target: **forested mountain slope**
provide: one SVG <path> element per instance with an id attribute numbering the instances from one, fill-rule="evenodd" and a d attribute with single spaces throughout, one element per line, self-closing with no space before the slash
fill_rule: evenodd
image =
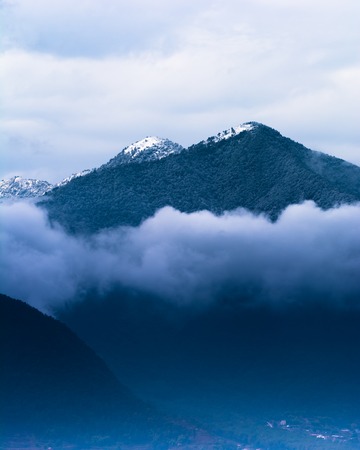
<path id="1" fill-rule="evenodd" d="M 239 132 L 225 134 L 226 138 L 217 136 L 212 137 L 176 154 L 172 154 L 159 160 L 147 161 L 136 164 L 125 164 L 114 166 L 105 166 L 48 193 L 41 204 L 49 213 L 51 220 L 59 222 L 71 232 L 95 232 L 101 229 L 125 225 L 137 225 L 164 206 L 171 206 L 183 212 L 208 210 L 216 214 L 242 207 L 256 213 L 265 213 L 274 221 L 288 205 L 312 200 L 325 209 L 344 203 L 360 201 L 360 168 L 337 158 L 309 150 L 268 127 L 257 123 L 250 123 Z"/>

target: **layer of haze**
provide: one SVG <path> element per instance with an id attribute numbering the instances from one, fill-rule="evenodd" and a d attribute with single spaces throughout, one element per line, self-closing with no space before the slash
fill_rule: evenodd
<path id="1" fill-rule="evenodd" d="M 94 0 L 71 1 L 67 0 L 7 0 L 0 3 L 2 27 L 0 61 L 0 79 L 2 106 L 0 121 L 1 142 L 0 179 L 17 174 L 56 182 L 74 172 L 100 165 L 125 146 L 148 135 L 161 135 L 187 146 L 238 123 L 254 120 L 264 123 L 313 149 L 331 153 L 360 165 L 358 110 L 360 99 L 360 29 L 358 22 L 360 7 L 358 0 L 329 0 L 293 2 L 281 0 L 202 0 L 144 1 L 107 0 L 101 3 Z"/>
<path id="2" fill-rule="evenodd" d="M 208 212 L 186 214 L 167 207 L 160 211 L 137 228 L 121 228 L 101 233 L 90 238 L 77 238 L 68 235 L 60 228 L 50 226 L 44 213 L 32 204 L 24 203 L 1 204 L 0 240 L 2 244 L 0 260 L 0 276 L 2 292 L 16 298 L 20 298 L 45 311 L 51 311 L 51 307 L 81 297 L 90 291 L 105 294 L 118 286 L 139 290 L 180 304 L 193 305 L 198 308 L 227 295 L 255 304 L 266 302 L 278 306 L 317 300 L 340 306 L 358 307 L 360 296 L 359 270 L 360 266 L 360 206 L 345 206 L 324 212 L 311 203 L 289 207 L 275 224 L 269 222 L 263 217 L 256 217 L 242 210 L 217 217 Z"/>

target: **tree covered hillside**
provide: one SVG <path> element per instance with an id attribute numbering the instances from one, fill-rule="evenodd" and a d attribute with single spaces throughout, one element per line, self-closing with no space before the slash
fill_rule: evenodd
<path id="1" fill-rule="evenodd" d="M 135 444 L 152 443 L 155 435 L 164 442 L 178 435 L 179 431 L 133 395 L 116 378 L 101 359 L 91 349 L 63 324 L 20 301 L 0 294 L 0 360 L 1 364 L 0 381 L 0 448 L 25 448 L 29 441 L 62 445 L 67 442 L 74 448 L 90 448 L 97 445 L 105 449 L 109 444 L 120 443 Z"/>
<path id="2" fill-rule="evenodd" d="M 254 124 L 253 128 L 226 139 L 218 140 L 211 138 L 177 154 L 159 160 L 101 168 L 83 177 L 75 179 L 63 187 L 55 189 L 46 195 L 46 200 L 40 204 L 49 212 L 51 220 L 59 222 L 71 232 L 95 232 L 101 229 L 125 225 L 137 225 L 164 206 L 171 206 L 183 212 L 207 210 L 217 214 L 242 207 L 256 213 L 265 213 L 274 221 L 288 205 L 313 200 L 322 208 L 330 208 L 343 203 L 360 201 L 360 168 L 333 157 L 314 152 L 283 136 L 275 130 L 260 124 Z"/>

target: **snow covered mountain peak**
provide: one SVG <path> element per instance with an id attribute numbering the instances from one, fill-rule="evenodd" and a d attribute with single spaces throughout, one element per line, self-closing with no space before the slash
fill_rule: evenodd
<path id="1" fill-rule="evenodd" d="M 130 145 L 122 151 L 126 154 L 130 154 L 134 157 L 136 156 L 145 150 L 150 148 L 155 147 L 166 145 L 167 139 L 163 139 L 155 136 L 151 136 L 145 138 Z"/>
<path id="2" fill-rule="evenodd" d="M 226 140 L 233 137 L 238 135 L 243 132 L 253 130 L 258 124 L 255 122 L 248 122 L 246 123 L 240 124 L 239 126 L 233 127 L 218 133 L 218 134 L 207 139 L 207 140 L 203 142 L 207 144 L 210 143 L 216 143 L 223 140 Z"/>
<path id="3" fill-rule="evenodd" d="M 148 161 L 158 160 L 168 156 L 171 154 L 177 154 L 184 150 L 182 146 L 167 139 L 161 138 L 154 136 L 150 136 L 136 142 L 126 147 L 116 156 L 100 168 L 114 167 L 123 164 L 135 162 L 138 163 Z"/>
<path id="4" fill-rule="evenodd" d="M 15 176 L 9 179 L 0 181 L 0 199 L 23 198 L 40 197 L 50 190 L 54 187 L 46 181 L 39 180 L 35 179 L 26 179 L 19 176 Z"/>

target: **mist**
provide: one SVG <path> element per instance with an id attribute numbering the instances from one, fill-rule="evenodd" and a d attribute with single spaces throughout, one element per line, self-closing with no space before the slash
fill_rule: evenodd
<path id="1" fill-rule="evenodd" d="M 126 227 L 104 231 L 90 237 L 77 237 L 69 235 L 59 226 L 50 224 L 45 213 L 30 202 L 1 203 L 0 252 L 0 279 L 3 293 L 21 299 L 46 312 L 65 303 L 83 298 L 90 292 L 96 292 L 100 298 L 117 287 L 133 289 L 182 305 L 202 307 L 228 295 L 250 304 L 270 304 L 276 307 L 313 301 L 320 301 L 332 306 L 358 307 L 360 296 L 360 205 L 350 205 L 324 211 L 311 202 L 288 207 L 276 223 L 272 223 L 264 216 L 256 216 L 242 209 L 219 216 L 204 211 L 190 214 L 182 213 L 169 207 L 163 208 L 136 228 Z"/>

